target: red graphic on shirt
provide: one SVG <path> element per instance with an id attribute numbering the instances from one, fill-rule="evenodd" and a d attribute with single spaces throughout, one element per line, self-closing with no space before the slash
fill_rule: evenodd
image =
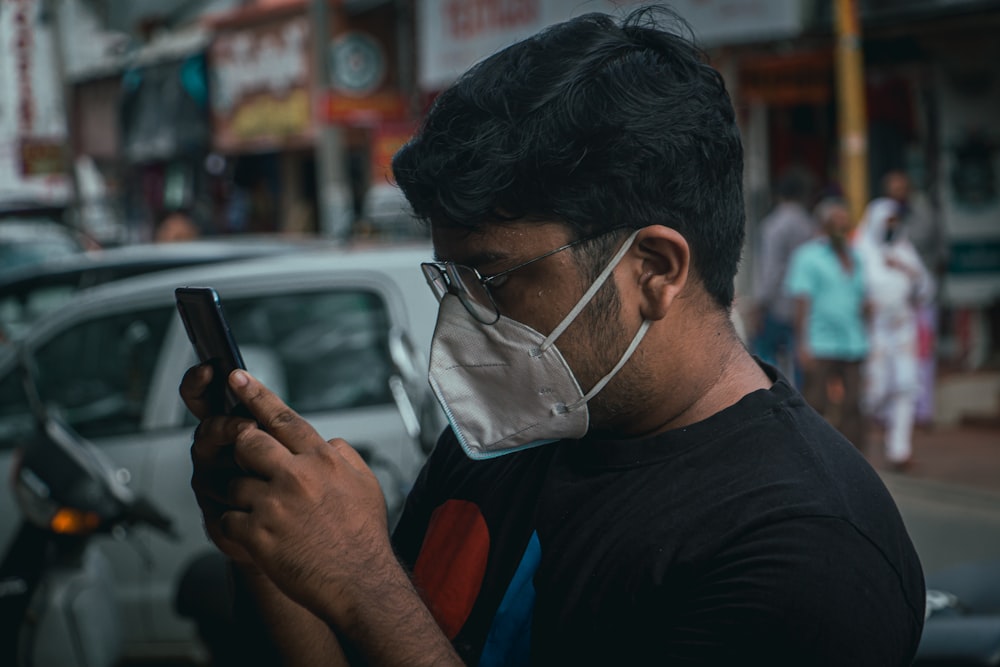
<path id="1" fill-rule="evenodd" d="M 432 515 L 420 552 L 413 569 L 414 582 L 442 630 L 449 639 L 454 639 L 468 618 L 482 585 L 489 551 L 490 538 L 486 523 L 478 507 L 471 502 L 452 499 L 437 508 Z"/>

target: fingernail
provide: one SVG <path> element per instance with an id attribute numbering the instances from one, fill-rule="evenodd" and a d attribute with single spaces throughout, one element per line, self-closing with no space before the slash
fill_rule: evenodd
<path id="1" fill-rule="evenodd" d="M 232 385 L 238 387 L 246 386 L 249 382 L 249 377 L 244 371 L 238 370 L 232 373 L 230 380 Z"/>

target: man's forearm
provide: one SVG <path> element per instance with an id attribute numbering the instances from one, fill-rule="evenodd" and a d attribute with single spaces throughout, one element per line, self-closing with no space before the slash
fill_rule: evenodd
<path id="1" fill-rule="evenodd" d="M 424 665 L 442 666 L 463 664 L 411 582 L 409 576 L 393 557 L 392 562 L 377 568 L 373 567 L 372 576 L 367 580 L 363 593 L 350 596 L 357 601 L 347 607 L 334 603 L 323 614 L 331 625 L 338 629 L 338 633 L 349 641 L 352 648 L 363 655 L 367 665 L 403 665 L 418 667 Z"/>
<path id="2" fill-rule="evenodd" d="M 322 664 L 334 667 L 349 664 L 336 636 L 326 623 L 311 612 L 286 596 L 264 575 L 254 568 L 232 564 L 231 569 L 235 600 L 234 616 L 251 645 L 246 647 L 248 657 L 256 664 L 270 663 L 303 667 Z M 267 654 L 273 654 L 273 660 L 267 660 Z"/>

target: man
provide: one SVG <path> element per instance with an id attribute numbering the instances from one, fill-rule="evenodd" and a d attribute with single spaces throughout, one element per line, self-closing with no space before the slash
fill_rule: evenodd
<path id="1" fill-rule="evenodd" d="M 208 417 L 201 396 L 212 373 L 202 366 L 190 370 L 180 388 L 189 408 L 202 419 L 192 448 L 195 488 L 210 536 L 233 559 L 240 610 L 259 612 L 287 664 L 335 664 L 344 652 L 359 662 L 390 665 L 641 664 L 908 665 L 921 631 L 925 603 L 920 565 L 890 496 L 867 463 L 770 368 L 757 365 L 736 336 L 728 315 L 743 235 L 742 151 L 732 107 L 721 79 L 686 38 L 655 27 L 662 13 L 646 9 L 621 22 L 591 14 L 546 30 L 483 61 L 438 97 L 417 135 L 394 159 L 395 176 L 418 215 L 429 220 L 437 259 L 423 269 L 441 304 L 430 360 L 431 384 L 452 421 L 417 480 L 391 543 L 378 485 L 355 451 L 341 439 L 326 441 L 252 377 L 236 372 L 229 383 L 259 421 Z"/>
<path id="2" fill-rule="evenodd" d="M 861 367 L 869 348 L 865 327 L 867 314 L 866 285 L 862 264 L 848 239 L 851 226 L 849 212 L 844 201 L 828 197 L 817 206 L 815 214 L 820 223 L 823 234 L 794 251 L 786 281 L 786 292 L 796 300 L 796 321 L 797 355 L 804 374 L 803 394 L 808 403 L 821 414 L 828 416 L 831 405 L 829 394 L 831 381 L 839 382 L 842 393 L 839 408 L 838 427 L 842 434 L 860 450 L 865 450 L 864 423 L 861 410 Z"/>
<path id="3" fill-rule="evenodd" d="M 778 204 L 760 223 L 760 244 L 756 261 L 757 274 L 754 286 L 755 315 L 754 320 L 756 331 L 752 347 L 755 354 L 766 362 L 779 366 L 784 373 L 800 384 L 800 371 L 795 360 L 794 329 L 794 302 L 784 291 L 784 279 L 792 252 L 816 233 L 816 225 L 805 205 L 810 196 L 811 180 L 808 173 L 800 168 L 790 168 L 780 176 L 776 189 Z"/>

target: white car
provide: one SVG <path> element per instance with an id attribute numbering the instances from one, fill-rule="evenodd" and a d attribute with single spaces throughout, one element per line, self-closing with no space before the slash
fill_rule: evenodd
<path id="1" fill-rule="evenodd" d="M 193 622 L 179 617 L 172 607 L 179 581 L 195 558 L 211 550 L 190 486 L 191 468 L 189 449 L 194 421 L 180 401 L 177 389 L 183 372 L 197 360 L 176 311 L 173 290 L 179 286 L 213 286 L 219 293 L 247 367 L 328 438 L 343 437 L 366 457 L 381 483 L 392 517 L 397 517 L 406 494 L 444 422 L 426 382 L 427 358 L 438 307 L 418 265 L 432 257 L 429 243 L 411 247 L 328 250 L 181 269 L 140 276 L 82 291 L 70 304 L 36 322 L 17 342 L 34 356 L 42 400 L 121 468 L 120 476 L 172 518 L 180 538 L 174 542 L 152 529 L 136 528 L 117 538 L 97 538 L 116 575 L 127 657 L 181 657 L 199 654 Z M 34 428 L 16 363 L 14 344 L 0 347 L 0 473 L 8 480 L 12 449 Z M 16 529 L 20 513 L 9 490 L 0 493 L 0 544 L 7 545 Z"/>

